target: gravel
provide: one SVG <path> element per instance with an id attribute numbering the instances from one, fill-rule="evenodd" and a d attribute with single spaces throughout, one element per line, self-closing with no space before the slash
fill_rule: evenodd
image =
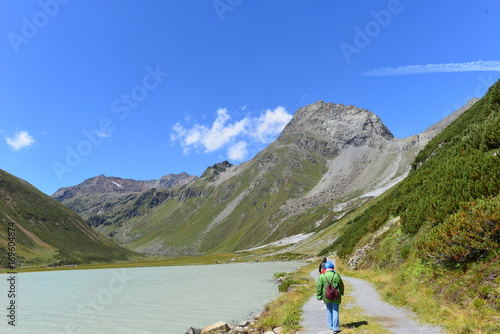
<path id="1" fill-rule="evenodd" d="M 356 304 L 362 308 L 366 316 L 371 318 L 366 321 L 375 321 L 392 333 L 401 334 L 417 334 L 421 333 L 432 334 L 441 334 L 445 333 L 441 328 L 417 322 L 415 314 L 409 310 L 396 307 L 383 301 L 377 291 L 373 288 L 371 284 L 364 280 L 348 277 L 342 275 L 343 281 L 349 285 L 345 291 L 354 297 Z M 316 299 L 314 294 L 303 307 L 303 319 L 301 323 L 303 327 L 301 334 L 316 334 L 331 333 L 327 326 L 325 305 Z M 342 308 L 347 306 L 344 302 L 340 307 L 340 318 L 342 327 Z M 319 278 L 317 269 L 311 273 L 314 279 Z M 347 291 L 348 287 L 353 291 Z M 362 331 L 362 325 L 358 328 Z"/>

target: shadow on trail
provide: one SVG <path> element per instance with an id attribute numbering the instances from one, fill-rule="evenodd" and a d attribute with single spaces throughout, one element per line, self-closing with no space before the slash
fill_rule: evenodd
<path id="1" fill-rule="evenodd" d="M 352 322 L 341 326 L 351 329 L 352 328 L 356 328 L 360 327 L 364 325 L 368 325 L 368 321 L 360 321 L 356 322 Z"/>

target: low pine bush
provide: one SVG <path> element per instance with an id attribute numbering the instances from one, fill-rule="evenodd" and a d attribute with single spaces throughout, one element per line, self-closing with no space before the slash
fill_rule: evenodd
<path id="1" fill-rule="evenodd" d="M 482 199 L 465 203 L 458 212 L 450 216 L 442 223 L 419 235 L 416 242 L 417 253 L 419 257 L 424 258 L 431 259 L 440 264 L 448 266 L 453 266 L 473 262 L 478 260 L 496 251 L 500 248 L 500 196 L 492 198 Z"/>

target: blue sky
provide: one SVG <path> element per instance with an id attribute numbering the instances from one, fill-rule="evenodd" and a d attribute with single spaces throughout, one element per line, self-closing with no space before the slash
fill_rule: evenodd
<path id="1" fill-rule="evenodd" d="M 419 133 L 465 103 L 474 96 L 481 97 L 500 76 L 500 4 L 497 0 L 459 1 L 391 0 L 378 1 L 286 0 L 84 0 L 0 0 L 0 168 L 29 182 L 47 194 L 100 174 L 138 179 L 157 179 L 164 175 L 185 172 L 198 176 L 209 166 L 224 160 L 237 164 L 248 160 L 274 140 L 299 107 L 321 100 L 366 108 L 379 116 L 397 138 Z"/>

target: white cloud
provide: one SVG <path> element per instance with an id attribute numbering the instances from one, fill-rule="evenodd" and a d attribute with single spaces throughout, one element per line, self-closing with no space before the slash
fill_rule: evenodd
<path id="1" fill-rule="evenodd" d="M 235 161 L 242 161 L 247 157 L 248 153 L 247 146 L 248 148 L 248 143 L 245 141 L 239 141 L 228 149 L 227 154 L 229 159 Z"/>
<path id="2" fill-rule="evenodd" d="M 261 143 L 267 143 L 271 141 L 273 137 L 279 135 L 284 128 L 290 121 L 292 119 L 292 115 L 286 112 L 285 108 L 281 107 L 277 107 L 276 109 L 272 110 L 269 109 L 262 115 L 256 120 L 256 125 L 254 135 Z"/>
<path id="3" fill-rule="evenodd" d="M 6 136 L 5 139 L 7 143 L 11 148 L 12 150 L 17 151 L 32 146 L 35 142 L 35 140 L 31 137 L 27 131 L 19 131 L 21 132 L 16 132 L 15 136 L 12 138 L 10 136 Z"/>
<path id="4" fill-rule="evenodd" d="M 246 117 L 240 121 L 228 125 L 224 124 L 230 119 L 227 109 L 219 109 L 217 112 L 217 117 L 212 126 L 212 128 L 207 131 L 203 137 L 203 144 L 205 148 L 205 152 L 207 153 L 215 151 L 219 149 L 244 131 L 247 121 Z"/>
<path id="5" fill-rule="evenodd" d="M 188 128 L 177 122 L 172 128 L 173 132 L 169 135 L 172 142 L 179 142 L 185 155 L 189 154 L 193 151 L 200 153 L 211 153 L 226 148 L 229 160 L 241 161 L 247 157 L 248 153 L 248 147 L 252 145 L 252 142 L 262 144 L 268 143 L 275 139 L 281 132 L 292 117 L 283 107 L 278 107 L 273 110 L 268 109 L 257 117 L 252 117 L 248 115 L 242 119 L 231 122 L 231 117 L 229 111 L 224 108 L 219 108 L 216 113 L 216 118 L 210 126 L 195 124 Z"/>
<path id="6" fill-rule="evenodd" d="M 170 133 L 170 140 L 173 142 L 179 140 L 181 140 L 182 136 L 183 138 L 187 132 L 186 131 L 183 126 L 180 123 L 176 123 L 171 129 L 175 131 L 172 133 Z"/>
<path id="7" fill-rule="evenodd" d="M 196 124 L 189 129 L 184 128 L 181 124 L 176 123 L 172 129 L 176 132 L 170 135 L 171 140 L 175 141 L 179 140 L 184 148 L 184 154 L 189 154 L 191 149 L 203 148 L 206 154 L 218 150 L 231 141 L 245 130 L 245 126 L 247 122 L 246 118 L 240 121 L 229 124 L 227 124 L 231 117 L 229 115 L 227 109 L 217 109 L 217 116 L 210 128 L 204 125 Z"/>
<path id="8" fill-rule="evenodd" d="M 361 74 L 363 76 L 395 76 L 400 75 L 423 74 L 431 73 L 454 72 L 481 71 L 500 71 L 500 61 L 486 61 L 480 60 L 480 61 L 460 63 L 446 63 L 436 64 L 414 65 L 404 66 L 393 68 L 383 68 L 371 69 Z"/>

